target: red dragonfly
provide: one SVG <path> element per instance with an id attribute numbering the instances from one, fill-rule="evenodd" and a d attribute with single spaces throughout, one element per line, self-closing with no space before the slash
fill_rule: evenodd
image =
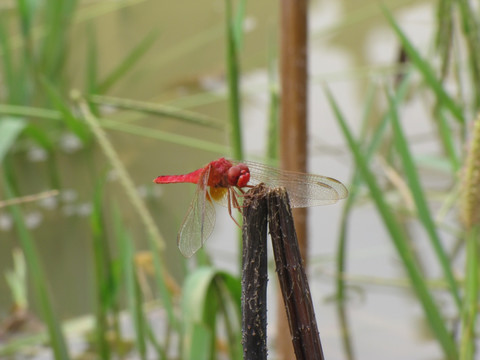
<path id="1" fill-rule="evenodd" d="M 190 257 L 201 247 L 213 231 L 215 220 L 215 211 L 212 199 L 227 207 L 232 218 L 232 208 L 241 211 L 241 200 L 239 201 L 244 192 L 244 188 L 252 187 L 262 182 L 268 187 L 285 187 L 292 207 L 306 207 L 331 204 L 348 196 L 348 191 L 342 183 L 332 178 L 323 176 L 282 170 L 258 163 L 247 161 L 236 161 L 220 158 L 193 172 L 183 175 L 159 176 L 153 181 L 158 184 L 179 183 L 192 183 L 197 184 L 195 195 L 184 219 L 177 237 L 178 248 L 185 257 Z"/>

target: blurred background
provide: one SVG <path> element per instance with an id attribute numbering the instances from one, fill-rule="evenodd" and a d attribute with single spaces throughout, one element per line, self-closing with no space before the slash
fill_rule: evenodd
<path id="1" fill-rule="evenodd" d="M 239 232 L 225 208 L 217 208 L 216 230 L 196 259 L 186 261 L 176 247 L 176 235 L 196 188 L 192 184 L 153 185 L 155 176 L 188 173 L 222 156 L 233 157 L 227 72 L 227 1 L 67 0 L 56 2 L 24 0 L 0 1 L 0 12 L 0 268 L 0 290 L 0 358 L 61 358 L 64 338 L 79 337 L 75 347 L 68 339 L 71 357 L 179 358 L 185 333 L 178 329 L 186 315 L 181 300 L 188 290 L 184 281 L 201 267 L 239 279 Z M 408 72 L 410 79 L 399 114 L 434 217 L 441 211 L 440 230 L 456 274 L 463 272 L 463 256 L 453 256 L 458 235 L 457 218 L 451 199 L 457 180 L 457 167 L 452 166 L 434 118 L 438 92 L 415 60 L 412 71 L 402 71 L 411 57 L 377 1 L 311 1 L 309 16 L 309 172 L 334 177 L 350 187 L 357 167 L 325 88 L 329 89 L 353 132 L 372 139 L 388 109 L 386 83 L 397 88 Z M 432 333 L 422 307 L 408 284 L 408 276 L 365 184 L 358 185 L 355 206 L 348 209 L 349 225 L 342 224 L 345 202 L 309 210 L 310 285 L 325 355 L 330 359 L 443 359 L 445 348 Z M 233 21 L 242 37 L 237 43 L 241 97 L 241 134 L 245 159 L 275 163 L 276 153 L 267 152 L 276 133 L 278 84 L 279 2 L 269 1 L 232 2 Z M 472 121 L 476 110 L 476 95 L 461 68 L 475 51 L 461 40 L 463 60 L 443 62 L 453 50 L 442 42 L 441 31 L 448 40 L 462 36 L 461 26 L 452 19 L 448 30 L 441 15 L 454 7 L 449 1 L 388 1 L 382 3 L 427 63 L 434 68 L 446 91 L 462 95 L 462 118 Z M 402 192 L 407 181 L 392 150 L 392 132 L 387 130 L 369 164 L 387 202 L 412 242 L 420 268 L 439 283 L 435 295 L 448 326 L 459 319 L 456 307 L 421 222 L 408 189 Z M 350 338 L 345 339 L 343 322 L 337 310 L 338 246 L 342 228 L 348 237 L 348 263 L 342 275 L 347 283 L 346 310 Z M 272 263 L 269 290 L 269 327 L 271 358 L 275 358 L 275 274 Z M 458 160 L 465 144 L 468 125 L 459 126 L 446 114 Z M 92 128 L 91 121 L 103 130 L 114 149 L 113 155 Z M 232 358 L 228 345 L 217 344 L 214 356 Z M 58 340 L 47 343 L 37 335 L 47 332 Z M 60 324 L 75 324 L 62 333 L 54 329 Z M 27 263 L 26 277 L 22 276 L 23 255 Z M 456 71 L 452 77 L 444 70 L 450 66 Z M 115 333 L 114 341 L 104 333 Z M 456 9 L 458 18 L 466 14 Z"/>

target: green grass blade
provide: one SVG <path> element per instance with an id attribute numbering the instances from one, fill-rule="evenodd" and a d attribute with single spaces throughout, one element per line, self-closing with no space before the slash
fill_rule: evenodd
<path id="1" fill-rule="evenodd" d="M 431 244 L 434 249 L 439 262 L 445 277 L 449 285 L 451 293 L 459 310 L 461 309 L 461 302 L 459 290 L 452 271 L 451 265 L 443 247 L 442 243 L 438 234 L 435 223 L 432 217 L 424 194 L 414 162 L 413 158 L 410 152 L 409 147 L 398 117 L 397 107 L 397 103 L 393 98 L 391 94 L 387 92 L 394 135 L 397 150 L 402 160 L 403 166 L 410 190 L 416 206 L 419 217 L 430 239 Z"/>
<path id="2" fill-rule="evenodd" d="M 220 272 L 214 281 L 215 290 L 219 299 L 219 306 L 218 310 L 224 320 L 225 327 L 229 346 L 229 359 L 243 359 L 243 349 L 241 345 L 242 338 L 241 325 L 240 321 L 241 319 L 241 287 L 239 279 L 225 272 Z"/>
<path id="3" fill-rule="evenodd" d="M 268 71 L 269 93 L 269 108 L 268 125 L 267 148 L 267 159 L 271 161 L 271 165 L 275 165 L 274 162 L 278 159 L 279 141 L 280 96 L 279 91 L 276 62 L 277 58 L 274 54 L 273 48 L 269 52 L 269 67 Z"/>
<path id="4" fill-rule="evenodd" d="M 104 119 L 100 121 L 100 125 L 104 128 L 120 131 L 141 136 L 153 138 L 159 140 L 200 150 L 223 154 L 228 153 L 230 149 L 226 146 L 186 136 L 139 126 L 117 122 L 112 120 Z"/>
<path id="5" fill-rule="evenodd" d="M 19 87 L 21 86 L 18 82 L 17 75 L 13 66 L 14 60 L 13 60 L 11 40 L 6 28 L 8 25 L 7 16 L 0 13 L 0 61 L 2 65 L 2 74 L 4 85 L 3 85 L 7 91 L 8 97 L 7 97 L 9 102 L 14 103 L 18 102 L 20 98 L 20 94 Z"/>
<path id="6" fill-rule="evenodd" d="M 20 18 L 20 22 L 21 32 L 23 40 L 23 60 L 31 69 L 35 68 L 32 66 L 35 58 L 32 35 L 34 15 L 38 4 L 35 2 L 27 0 L 17 0 L 17 5 L 18 13 Z M 32 74 L 28 70 L 29 75 Z"/>
<path id="7" fill-rule="evenodd" d="M 0 104 L 0 114 L 16 116 L 25 117 L 31 117 L 43 119 L 48 120 L 52 120 L 59 123 L 62 119 L 62 114 L 58 111 L 42 108 L 33 107 L 27 106 L 22 106 L 6 104 Z"/>
<path id="8" fill-rule="evenodd" d="M 181 350 L 182 358 L 189 359 L 193 359 L 195 355 L 199 358 L 203 358 L 208 359 L 212 358 L 211 353 L 215 347 L 214 342 L 214 330 L 215 314 L 208 305 L 217 305 L 217 300 L 210 290 L 215 274 L 214 268 L 202 267 L 190 274 L 185 280 L 182 291 L 181 307 L 182 311 L 182 346 Z M 208 334 L 208 339 L 203 336 L 199 329 L 204 329 L 203 334 Z M 208 345 L 204 342 L 209 339 Z"/>
<path id="9" fill-rule="evenodd" d="M 106 228 L 103 213 L 104 193 L 103 189 L 105 180 L 100 178 L 95 187 L 93 202 L 93 210 L 90 219 L 92 234 L 92 245 L 94 261 L 94 265 L 96 300 L 96 326 L 95 331 L 99 354 L 102 359 L 109 359 L 111 355 L 110 347 L 107 339 L 107 335 L 109 330 L 109 311 L 113 306 L 117 292 L 117 286 L 112 273 L 112 261 L 105 231 Z"/>
<path id="10" fill-rule="evenodd" d="M 104 296 L 104 281 L 105 279 L 103 259 L 101 247 L 101 242 L 103 239 L 102 235 L 101 224 L 96 224 L 100 226 L 94 226 L 94 234 L 92 238 L 94 259 L 94 273 L 96 298 L 95 303 L 95 311 L 96 319 L 95 334 L 97 350 L 99 355 L 102 359 L 110 359 L 110 352 L 108 343 L 105 335 L 108 333 L 107 316 L 107 308 Z M 94 209 L 92 217 L 98 217 L 97 211 Z M 101 222 L 101 219 L 95 219 L 91 221 L 93 222 L 97 221 Z"/>
<path id="11" fill-rule="evenodd" d="M 448 69 L 451 58 L 452 44 L 455 12 L 453 8 L 454 4 L 452 0 L 440 0 L 437 9 L 437 26 L 436 24 L 437 32 L 435 42 L 436 47 L 440 55 L 441 63 L 440 69 L 441 78 L 445 78 L 448 72 Z"/>
<path id="12" fill-rule="evenodd" d="M 415 292 L 423 307 L 424 312 L 432 330 L 440 344 L 447 358 L 452 360 L 457 359 L 457 350 L 454 342 L 447 328 L 439 310 L 430 293 L 423 276 L 418 267 L 401 227 L 397 222 L 387 203 L 385 202 L 383 193 L 377 183 L 375 177 L 370 170 L 359 146 L 353 136 L 332 95 L 327 89 L 327 95 L 337 117 L 339 124 L 364 180 L 368 187 L 373 200 L 395 247 L 403 263 Z"/>
<path id="13" fill-rule="evenodd" d="M 233 22 L 233 31 L 235 42 L 237 49 L 241 49 L 243 45 L 244 31 L 244 25 L 246 6 L 246 0 L 238 0 L 237 6 Z"/>
<path id="14" fill-rule="evenodd" d="M 437 115 L 439 132 L 441 140 L 447 156 L 449 160 L 453 173 L 457 173 L 460 169 L 461 165 L 455 146 L 455 139 L 451 128 L 449 127 L 443 110 L 439 109 L 436 113 Z"/>
<path id="15" fill-rule="evenodd" d="M 225 125 L 212 118 L 199 113 L 197 113 L 166 105 L 120 98 L 105 96 L 94 95 L 89 97 L 89 101 L 99 105 L 109 105 L 121 109 L 136 111 L 158 116 L 174 118 L 192 124 L 223 130 L 225 129 Z"/>
<path id="16" fill-rule="evenodd" d="M 32 26 L 32 20 L 35 9 L 36 3 L 28 0 L 18 0 L 16 1 L 18 12 L 20 16 L 22 34 L 25 40 L 30 38 L 30 33 Z"/>
<path id="17" fill-rule="evenodd" d="M 41 46 L 40 57 L 38 67 L 43 75 L 47 77 L 51 82 L 61 78 L 63 69 L 65 64 L 66 56 L 68 53 L 68 37 L 71 24 L 77 1 L 75 0 L 64 0 L 59 2 L 53 1 L 49 1 L 45 2 L 42 11 L 45 14 L 43 23 L 46 28 Z"/>
<path id="18" fill-rule="evenodd" d="M 26 122 L 22 119 L 18 118 L 6 117 L 0 117 L 0 164 L 2 163 L 4 158 L 11 148 L 26 126 Z"/>
<path id="19" fill-rule="evenodd" d="M 59 323 L 56 317 L 55 312 L 50 297 L 43 268 L 37 255 L 38 253 L 35 243 L 30 234 L 26 226 L 19 205 L 11 205 L 9 209 L 14 220 L 18 235 L 18 238 L 26 258 L 30 274 L 37 297 L 38 296 L 43 318 L 48 328 L 49 338 L 54 355 L 57 360 L 65 360 L 69 359 L 66 343 Z M 11 180 L 7 175 L 7 169 L 4 168 L 4 176 L 3 181 L 6 198 L 11 199 L 15 197 Z"/>
<path id="20" fill-rule="evenodd" d="M 231 127 L 231 136 L 232 156 L 236 159 L 243 159 L 243 151 L 241 127 L 241 110 L 240 89 L 239 80 L 240 74 L 238 53 L 239 49 L 235 32 L 235 21 L 232 14 L 232 0 L 225 0 L 226 8 L 226 50 L 227 48 L 226 62 L 228 77 L 229 101 L 229 116 Z"/>
<path id="21" fill-rule="evenodd" d="M 478 22 L 478 10 L 472 7 L 469 0 L 460 0 L 455 2 L 460 10 L 461 19 L 460 24 L 463 30 L 465 42 L 468 49 L 468 60 L 470 67 L 469 76 L 471 84 L 473 85 L 472 92 L 475 98 L 474 110 L 477 111 L 480 106 L 480 92 L 478 89 L 478 85 L 480 82 L 480 28 Z"/>
<path id="22" fill-rule="evenodd" d="M 87 66 L 86 73 L 86 94 L 94 94 L 98 92 L 97 88 L 98 78 L 98 61 L 97 46 L 95 34 L 93 24 L 88 27 L 87 36 L 87 41 L 86 62 Z"/>
<path id="23" fill-rule="evenodd" d="M 436 96 L 438 103 L 447 108 L 451 113 L 462 125 L 465 121 L 461 107 L 455 102 L 445 90 L 441 83 L 437 78 L 434 71 L 428 62 L 422 58 L 420 54 L 400 28 L 389 11 L 384 7 L 382 7 L 384 14 L 408 55 L 411 61 L 423 76 L 424 79 Z"/>
<path id="24" fill-rule="evenodd" d="M 475 345 L 476 339 L 475 330 L 478 323 L 479 275 L 479 248 L 478 243 L 480 228 L 476 225 L 466 233 L 466 276 L 464 286 L 465 299 L 464 308 L 462 314 L 460 346 L 460 360 L 475 360 Z"/>
<path id="25" fill-rule="evenodd" d="M 116 207 L 114 207 L 114 219 L 116 236 L 119 241 L 120 255 L 122 264 L 124 281 L 126 292 L 128 306 L 133 323 L 135 332 L 136 345 L 141 358 L 145 360 L 146 354 L 146 346 L 144 328 L 145 330 L 144 318 L 143 313 L 141 292 L 139 291 L 134 263 L 134 249 L 131 237 L 130 236 L 122 224 L 121 217 Z"/>
<path id="26" fill-rule="evenodd" d="M 145 53 L 150 49 L 157 37 L 156 31 L 152 33 L 145 37 L 126 57 L 98 86 L 98 91 L 101 93 L 105 93 L 132 68 Z"/>
<path id="27" fill-rule="evenodd" d="M 13 264 L 14 266 L 12 270 L 8 270 L 5 272 L 5 276 L 13 301 L 13 305 L 15 309 L 23 311 L 28 310 L 28 293 L 27 270 L 26 261 L 23 252 L 18 248 L 14 248 L 12 252 L 13 254 Z"/>
<path id="28" fill-rule="evenodd" d="M 188 350 L 186 349 L 188 355 L 184 355 L 182 358 L 187 360 L 209 360 L 214 359 L 213 353 L 214 339 L 211 331 L 208 327 L 201 323 L 196 323 L 192 325 L 191 334 L 191 342 Z"/>

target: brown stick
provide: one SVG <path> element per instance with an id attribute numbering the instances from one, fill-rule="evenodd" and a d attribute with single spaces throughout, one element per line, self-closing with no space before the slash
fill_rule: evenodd
<path id="1" fill-rule="evenodd" d="M 280 154 L 283 168 L 291 171 L 306 172 L 307 152 L 307 129 L 308 89 L 307 85 L 308 75 L 307 59 L 308 55 L 307 36 L 308 0 L 281 0 L 281 85 L 281 124 L 280 128 L 281 142 Z M 302 253 L 305 259 L 306 241 L 305 219 L 306 209 L 295 210 L 296 225 Z"/>
<path id="2" fill-rule="evenodd" d="M 267 197 L 269 228 L 272 241 L 277 273 L 279 279 L 294 349 L 297 360 L 323 360 L 324 358 L 316 322 L 314 310 L 308 283 L 299 249 L 292 215 L 287 193 L 284 188 L 270 189 Z"/>
<path id="3" fill-rule="evenodd" d="M 281 122 L 280 131 L 281 143 L 280 152 L 281 162 L 284 169 L 302 172 L 306 172 L 307 148 L 307 114 L 308 104 L 307 81 L 307 59 L 308 55 L 307 38 L 307 26 L 308 0 L 281 0 L 281 53 L 280 57 L 281 83 Z M 285 315 L 279 305 L 278 322 L 278 346 L 281 360 L 289 360 L 293 359 L 293 352 L 288 337 Z M 296 227 L 302 256 L 305 260 L 308 247 L 306 222 L 307 214 L 307 208 L 294 209 Z"/>
<path id="4" fill-rule="evenodd" d="M 266 315 L 266 293 L 268 276 L 267 271 L 267 208 L 266 189 L 261 183 L 247 192 L 244 199 L 242 236 L 243 240 L 242 269 L 242 332 L 243 358 L 247 360 L 267 360 L 266 331 L 267 320 Z"/>

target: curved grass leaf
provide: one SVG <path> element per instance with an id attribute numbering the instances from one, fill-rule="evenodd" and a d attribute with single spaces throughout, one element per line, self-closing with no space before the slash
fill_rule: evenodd
<path id="1" fill-rule="evenodd" d="M 240 310 L 241 287 L 240 280 L 225 272 L 217 270 L 211 267 L 201 267 L 187 277 L 184 284 L 181 301 L 182 315 L 183 339 L 181 348 L 183 359 L 210 359 L 214 358 L 215 348 L 215 338 L 217 319 L 217 315 L 226 309 L 225 303 L 225 299 L 231 299 L 234 306 L 234 311 L 222 314 L 231 321 L 232 317 L 239 316 Z M 240 338 L 229 339 L 235 343 L 229 343 L 230 354 L 230 358 L 235 359 L 241 359 L 240 342 Z M 236 333 L 240 334 L 240 327 Z M 237 323 L 240 324 L 239 318 Z M 208 344 L 204 343 L 208 340 Z"/>

